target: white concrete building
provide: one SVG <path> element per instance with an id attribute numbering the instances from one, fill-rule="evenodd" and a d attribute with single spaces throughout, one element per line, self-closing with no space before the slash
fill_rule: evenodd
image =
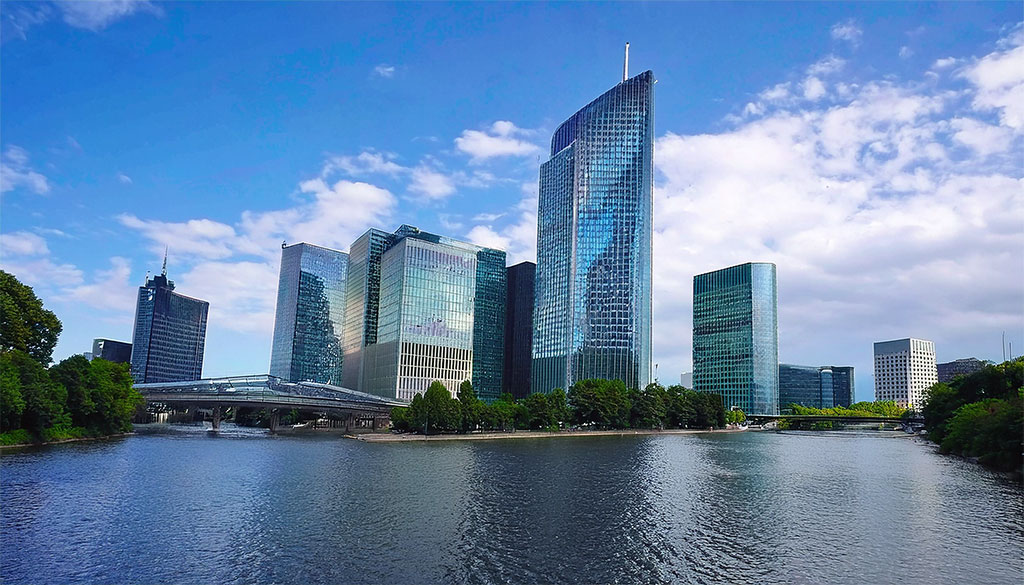
<path id="1" fill-rule="evenodd" d="M 938 381 L 934 343 L 930 341 L 911 338 L 874 343 L 874 368 L 875 400 L 891 400 L 905 407 L 921 407 L 925 391 Z"/>

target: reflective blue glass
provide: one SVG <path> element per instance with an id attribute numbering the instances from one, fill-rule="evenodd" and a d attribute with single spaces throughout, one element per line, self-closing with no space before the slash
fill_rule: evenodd
<path id="1" fill-rule="evenodd" d="M 562 123 L 553 135 L 550 160 L 542 165 L 539 176 L 538 241 L 531 382 L 533 392 L 547 392 L 557 387 L 568 389 L 577 380 L 591 378 L 620 379 L 628 386 L 642 388 L 650 381 L 651 333 L 651 253 L 653 161 L 653 72 L 647 71 L 615 86 Z"/>
<path id="2" fill-rule="evenodd" d="M 779 371 L 778 358 L 776 269 L 773 263 L 749 263 L 695 276 L 693 298 L 693 382 L 695 390 L 721 394 L 727 408 L 735 406 L 750 414 L 779 414 Z"/>
<path id="3" fill-rule="evenodd" d="M 345 289 L 348 261 L 348 255 L 339 251 L 304 243 L 283 247 L 271 361 L 270 374 L 292 382 L 309 381 L 340 386 L 343 372 L 342 341 L 345 308 Z"/>
<path id="4" fill-rule="evenodd" d="M 131 372 L 133 380 L 138 383 L 164 382 L 197 380 L 201 378 L 209 303 L 174 292 L 174 283 L 163 274 L 147 280 L 145 286 L 139 288 L 136 317 L 132 343 Z"/>

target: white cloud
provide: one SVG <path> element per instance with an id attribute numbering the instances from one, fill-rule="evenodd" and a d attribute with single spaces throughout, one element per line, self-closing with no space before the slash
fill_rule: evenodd
<path id="1" fill-rule="evenodd" d="M 816 77 L 807 77 L 802 84 L 804 98 L 812 101 L 817 100 L 824 96 L 827 93 L 823 82 Z"/>
<path id="2" fill-rule="evenodd" d="M 117 173 L 117 178 L 120 183 L 129 185 L 133 183 L 133 180 L 128 176 L 121 172 Z"/>
<path id="3" fill-rule="evenodd" d="M 1013 139 L 1013 134 L 1011 130 L 1005 127 L 992 125 L 970 118 L 956 118 L 951 121 L 951 127 L 956 130 L 952 137 L 957 141 L 974 150 L 982 157 L 997 153 L 1004 153 L 1009 150 Z"/>
<path id="4" fill-rule="evenodd" d="M 321 176 L 325 177 L 336 171 L 341 171 L 352 176 L 360 176 L 373 174 L 396 175 L 410 171 L 409 169 L 393 161 L 397 157 L 391 153 L 384 153 L 372 151 L 365 151 L 356 156 L 334 156 L 329 158 L 325 165 Z"/>
<path id="5" fill-rule="evenodd" d="M 902 59 L 906 59 L 910 58 L 914 54 L 913 50 L 906 46 L 902 46 L 899 51 L 899 57 Z"/>
<path id="6" fill-rule="evenodd" d="M 412 170 L 411 175 L 411 181 L 409 187 L 410 191 L 422 196 L 428 200 L 438 200 L 443 199 L 455 193 L 456 189 L 455 184 L 452 178 L 425 165 L 420 165 Z"/>
<path id="7" fill-rule="evenodd" d="M 178 289 L 210 303 L 209 318 L 210 326 L 243 333 L 259 334 L 269 336 L 273 330 L 279 272 L 279 257 L 276 262 L 201 262 L 177 278 Z"/>
<path id="8" fill-rule="evenodd" d="M 206 219 L 191 220 L 183 222 L 166 222 L 155 220 L 143 220 L 131 214 L 121 214 L 116 218 L 123 226 L 140 231 L 144 236 L 156 244 L 151 248 L 156 253 L 162 254 L 165 248 L 173 249 L 173 254 L 179 256 L 183 255 L 204 258 L 226 258 L 234 253 L 230 242 L 236 235 L 234 228 L 225 224 Z"/>
<path id="9" fill-rule="evenodd" d="M 533 132 L 516 127 L 511 121 L 495 121 L 488 131 L 464 130 L 461 135 L 454 140 L 457 149 L 471 156 L 471 162 L 480 162 L 491 158 L 509 156 L 528 156 L 541 152 L 540 147 L 520 137 L 531 135 Z"/>
<path id="10" fill-rule="evenodd" d="M 30 256 L 49 255 L 49 250 L 45 240 L 41 237 L 33 233 L 22 231 L 8 233 L 0 233 L 0 255 L 7 256 Z"/>
<path id="11" fill-rule="evenodd" d="M 943 69 L 951 67 L 958 62 L 957 58 L 949 57 L 947 58 L 941 58 L 936 60 L 932 66 L 933 69 Z"/>
<path id="12" fill-rule="evenodd" d="M 125 258 L 115 256 L 110 259 L 110 269 L 98 271 L 90 283 L 77 285 L 64 290 L 57 295 L 58 300 L 81 303 L 94 308 L 129 315 L 134 313 L 136 298 L 136 290 L 131 283 L 131 263 Z"/>
<path id="13" fill-rule="evenodd" d="M 100 31 L 116 21 L 129 16 L 137 12 L 147 12 L 153 14 L 161 14 L 160 9 L 146 0 L 103 0 L 101 1 L 65 1 L 57 3 L 63 14 L 63 19 L 69 26 L 95 31 Z"/>
<path id="14" fill-rule="evenodd" d="M 812 76 L 827 75 L 839 72 L 845 67 L 846 61 L 833 55 L 829 55 L 813 64 L 807 68 L 807 74 Z"/>
<path id="15" fill-rule="evenodd" d="M 385 78 L 393 78 L 397 69 L 393 66 L 385 64 L 380 64 L 374 67 L 374 73 L 379 76 Z"/>
<path id="16" fill-rule="evenodd" d="M 1024 43 L 1024 35 L 1019 34 L 1019 30 L 1010 40 L 1015 44 L 1003 50 L 989 54 L 964 70 L 963 75 L 977 88 L 972 105 L 979 111 L 997 110 L 1002 124 L 1019 132 L 1024 130 Z"/>
<path id="17" fill-rule="evenodd" d="M 469 242 L 482 246 L 503 250 L 507 250 L 510 243 L 510 239 L 497 233 L 490 225 L 479 225 L 472 228 L 466 235 Z"/>
<path id="18" fill-rule="evenodd" d="M 30 167 L 28 153 L 22 148 L 15 145 L 9 145 L 4 152 L 0 164 L 0 192 L 8 192 L 23 187 L 38 194 L 45 194 L 49 192 L 50 186 L 47 178 Z"/>
<path id="19" fill-rule="evenodd" d="M 31 286 L 45 288 L 76 285 L 82 281 L 82 272 L 76 267 L 70 264 L 61 264 L 53 262 L 45 239 L 31 232 L 19 231 L 0 234 L 0 268 L 14 275 L 21 281 Z"/>
<path id="20" fill-rule="evenodd" d="M 855 46 L 859 44 L 863 31 L 852 18 L 843 22 L 833 25 L 830 30 L 832 39 L 846 41 Z"/>
<path id="21" fill-rule="evenodd" d="M 505 215 L 505 213 L 481 213 L 476 215 L 472 219 L 473 221 L 486 222 L 491 222 L 495 221 L 499 219 Z"/>

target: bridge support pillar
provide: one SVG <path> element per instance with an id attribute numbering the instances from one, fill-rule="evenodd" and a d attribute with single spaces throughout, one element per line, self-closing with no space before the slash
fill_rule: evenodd
<path id="1" fill-rule="evenodd" d="M 346 415 L 345 420 L 345 432 L 351 432 L 353 424 L 354 419 L 354 415 L 350 413 L 350 414 Z"/>
<path id="2" fill-rule="evenodd" d="M 269 429 L 271 433 L 276 433 L 278 428 L 279 424 L 280 413 L 278 409 L 272 409 L 270 415 L 269 425 Z"/>
<path id="3" fill-rule="evenodd" d="M 212 431 L 219 431 L 220 425 L 221 420 L 222 410 L 220 405 L 215 405 L 212 409 Z"/>

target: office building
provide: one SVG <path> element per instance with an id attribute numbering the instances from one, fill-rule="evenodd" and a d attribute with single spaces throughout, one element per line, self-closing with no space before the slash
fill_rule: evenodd
<path id="1" fill-rule="evenodd" d="M 504 358 L 504 365 L 502 381 L 503 392 L 507 392 L 517 399 L 524 398 L 530 393 L 531 375 L 534 298 L 536 264 L 529 262 L 522 262 L 506 269 L 506 279 L 507 283 Z"/>
<path id="2" fill-rule="evenodd" d="M 936 364 L 938 382 L 949 383 L 956 377 L 961 375 L 966 376 L 981 370 L 987 364 L 983 361 L 973 357 L 960 359 L 949 362 Z"/>
<path id="3" fill-rule="evenodd" d="M 441 380 L 454 396 L 462 381 L 471 380 L 479 398 L 490 401 L 501 395 L 503 365 L 506 281 L 504 252 L 421 231 L 405 224 L 392 234 L 370 229 L 351 246 L 346 291 L 344 386 L 385 397 L 411 400 L 414 395 L 425 391 L 431 381 Z"/>
<path id="4" fill-rule="evenodd" d="M 627 387 L 644 388 L 651 379 L 651 277 L 654 115 L 654 74 L 649 70 L 629 79 L 624 70 L 623 81 L 578 111 L 559 126 L 552 139 L 549 160 L 541 165 L 539 175 L 538 248 L 531 383 L 533 392 L 548 392 L 557 387 L 568 389 L 578 380 L 592 378 L 621 379 Z"/>
<path id="5" fill-rule="evenodd" d="M 305 243 L 283 245 L 270 368 L 270 374 L 290 382 L 308 381 L 341 386 L 343 366 L 342 342 L 345 308 L 345 289 L 348 255 L 339 251 Z"/>
<path id="6" fill-rule="evenodd" d="M 96 338 L 93 342 L 90 360 L 98 358 L 117 363 L 131 363 L 132 344 L 125 342 L 101 338 Z"/>
<path id="7" fill-rule="evenodd" d="M 680 385 L 688 389 L 693 389 L 693 372 L 685 372 L 680 375 Z"/>
<path id="8" fill-rule="evenodd" d="M 875 400 L 891 400 L 904 407 L 915 408 L 922 406 L 925 391 L 938 381 L 934 344 L 930 341 L 912 338 L 874 343 Z"/>
<path id="9" fill-rule="evenodd" d="M 695 391 L 721 394 L 726 408 L 737 407 L 749 414 L 779 414 L 779 384 L 776 267 L 770 263 L 747 263 L 695 276 L 693 292 L 693 382 Z"/>
<path id="10" fill-rule="evenodd" d="M 846 367 L 834 368 L 830 366 L 805 366 L 786 364 L 779 364 L 779 407 L 786 410 L 791 404 L 814 408 L 831 408 L 835 406 L 849 406 L 850 390 L 846 386 L 852 387 L 852 368 Z M 846 401 L 844 405 L 837 401 L 837 396 Z M 841 396 L 845 392 L 845 397 Z"/>
<path id="11" fill-rule="evenodd" d="M 168 382 L 197 380 L 201 378 L 209 303 L 174 292 L 174 283 L 167 278 L 165 257 L 162 273 L 152 278 L 147 278 L 145 285 L 139 288 L 131 357 L 131 375 L 136 383 Z"/>
<path id="12" fill-rule="evenodd" d="M 850 366 L 826 366 L 832 371 L 833 391 L 833 402 L 836 407 L 848 407 L 856 402 L 855 391 L 854 367 Z"/>

